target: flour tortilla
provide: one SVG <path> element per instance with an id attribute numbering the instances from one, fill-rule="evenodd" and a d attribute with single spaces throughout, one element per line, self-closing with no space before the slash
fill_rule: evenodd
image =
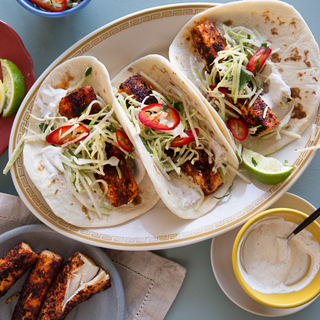
<path id="1" fill-rule="evenodd" d="M 212 139 L 218 143 L 227 157 L 227 162 L 235 168 L 238 168 L 238 161 L 234 152 L 224 137 L 207 109 L 201 100 L 199 94 L 188 86 L 177 73 L 168 60 L 161 56 L 157 55 L 148 55 L 132 63 L 123 69 L 116 77 L 112 79 L 112 86 L 118 89 L 120 84 L 129 77 L 138 72 L 144 77 L 145 75 L 153 80 L 162 88 L 171 91 L 170 87 L 174 86 L 175 89 L 182 93 L 184 97 L 188 99 L 192 102 L 192 106 L 200 113 L 203 119 L 207 119 L 204 126 L 210 133 Z M 173 191 L 171 182 L 175 179 L 167 180 L 157 167 L 150 155 L 143 144 L 133 125 L 127 117 L 125 112 L 119 104 L 119 116 L 124 120 L 138 151 L 142 158 L 146 169 L 158 193 L 165 204 L 173 213 L 184 219 L 194 219 L 202 216 L 212 210 L 219 201 L 212 196 L 220 197 L 224 196 L 227 192 L 236 174 L 232 172 L 226 176 L 226 182 L 220 187 L 212 195 L 206 196 L 204 201 L 198 210 L 195 210 L 195 204 L 183 207 L 181 204 L 181 197 L 177 196 Z M 157 88 L 153 88 L 156 90 L 162 92 Z"/>
<path id="2" fill-rule="evenodd" d="M 295 107 L 290 119 L 287 131 L 301 135 L 313 120 L 317 112 L 320 100 L 320 69 L 319 48 L 310 30 L 300 14 L 290 5 L 280 1 L 271 0 L 267 1 L 253 0 L 228 3 L 207 10 L 193 17 L 182 29 L 175 38 L 169 49 L 169 57 L 172 64 L 176 67 L 199 89 L 192 68 L 193 61 L 201 59 L 192 44 L 191 29 L 209 19 L 216 24 L 223 23 L 234 26 L 243 26 L 252 30 L 256 29 L 264 39 L 270 43 L 272 50 L 281 49 L 272 55 L 272 61 L 285 82 L 290 88 Z M 281 134 L 281 140 L 276 140 L 275 136 L 263 141 L 258 146 L 259 140 L 253 137 L 247 139 L 246 148 L 255 148 L 260 153 L 265 155 L 275 152 L 297 138 Z M 231 144 L 234 144 L 228 130 L 225 125 L 222 131 Z M 205 102 L 216 120 L 220 119 L 218 113 L 211 107 L 209 103 Z"/>
<path id="3" fill-rule="evenodd" d="M 69 223 L 81 227 L 103 227 L 117 225 L 132 219 L 150 210 L 157 202 L 159 198 L 148 176 L 145 171 L 138 154 L 136 153 L 135 169 L 143 170 L 144 175 L 142 181 L 138 184 L 140 191 L 140 198 L 133 200 L 130 204 L 116 208 L 111 211 L 109 216 L 105 215 L 101 218 L 95 213 L 87 210 L 75 197 L 70 189 L 70 183 L 64 173 L 60 172 L 58 176 L 52 176 L 43 166 L 41 151 L 49 144 L 45 141 L 26 143 L 23 152 L 23 162 L 29 176 L 52 210 L 54 214 Z M 63 63 L 54 69 L 43 82 L 39 90 L 45 85 L 50 84 L 53 88 L 64 82 L 70 87 L 72 87 L 80 82 L 88 67 L 92 67 L 92 73 L 86 78 L 89 85 L 92 86 L 96 94 L 102 98 L 108 104 L 113 105 L 115 101 L 110 82 L 108 73 L 103 64 L 99 62 L 96 58 L 87 56 L 82 56 L 70 60 Z M 41 98 L 38 91 L 32 110 L 32 115 L 41 118 L 40 103 Z M 30 117 L 29 127 L 33 132 L 40 133 L 39 125 L 40 121 Z"/>

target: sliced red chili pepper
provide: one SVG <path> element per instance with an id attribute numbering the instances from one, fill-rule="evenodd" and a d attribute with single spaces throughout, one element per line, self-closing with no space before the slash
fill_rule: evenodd
<path id="1" fill-rule="evenodd" d="M 125 151 L 129 153 L 131 152 L 133 147 L 131 142 L 126 134 L 126 133 L 121 130 L 117 129 L 119 130 L 116 130 L 116 135 L 117 141 L 120 147 Z"/>
<path id="2" fill-rule="evenodd" d="M 172 142 L 170 146 L 171 147 L 180 147 L 185 145 L 195 140 L 195 138 L 191 129 L 184 131 L 184 133 L 188 136 L 186 137 L 177 136 Z M 198 136 L 199 134 L 199 129 L 197 128 L 195 128 L 196 135 Z"/>
<path id="3" fill-rule="evenodd" d="M 58 12 L 62 11 L 66 8 L 67 4 L 67 0 L 52 0 L 52 5 L 49 3 L 45 1 L 41 0 L 29 0 L 30 2 L 43 9 L 54 12 Z"/>
<path id="4" fill-rule="evenodd" d="M 218 89 L 220 92 L 226 94 L 224 95 L 229 95 L 230 93 L 230 92 L 227 88 L 223 87 L 219 87 Z M 210 85 L 209 88 L 213 91 L 216 87 L 216 85 Z"/>
<path id="5" fill-rule="evenodd" d="M 154 103 L 142 108 L 138 115 L 139 119 L 143 125 L 153 129 L 165 131 L 174 129 L 178 125 L 180 121 L 180 117 L 178 111 L 168 106 L 164 106 L 158 103 Z"/>
<path id="6" fill-rule="evenodd" d="M 231 132 L 233 136 L 237 139 L 241 141 L 245 140 L 248 135 L 249 131 L 247 124 L 241 119 L 235 118 L 229 118 L 227 122 L 227 126 Z"/>
<path id="7" fill-rule="evenodd" d="M 72 143 L 80 141 L 86 138 L 86 137 L 90 132 L 90 130 L 86 127 L 82 125 L 80 125 L 77 127 L 70 133 L 66 136 L 61 139 L 60 137 L 66 132 L 74 126 L 72 125 L 67 125 L 69 126 L 65 126 L 58 128 L 52 132 L 46 137 L 46 141 L 51 144 L 55 144 L 60 145 L 67 143 Z M 86 134 L 83 133 L 88 133 Z"/>
<path id="8" fill-rule="evenodd" d="M 246 67 L 247 70 L 252 72 L 255 76 L 259 73 L 265 62 L 271 53 L 272 51 L 272 49 L 267 47 L 261 47 L 260 49 L 256 51 L 249 61 Z"/>

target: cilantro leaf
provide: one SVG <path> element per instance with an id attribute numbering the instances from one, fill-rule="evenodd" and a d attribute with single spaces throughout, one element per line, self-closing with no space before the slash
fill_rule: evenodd
<path id="1" fill-rule="evenodd" d="M 41 124 L 40 122 L 39 127 L 42 132 L 45 132 L 48 126 L 48 124 L 42 123 Z"/>
<path id="2" fill-rule="evenodd" d="M 251 81 L 254 76 L 254 74 L 243 67 L 242 66 L 240 73 L 239 86 L 239 90 L 241 90 L 245 85 Z"/>
<path id="3" fill-rule="evenodd" d="M 87 77 L 91 74 L 92 70 L 92 67 L 91 67 L 87 68 L 87 69 L 85 73 L 85 77 Z"/>
<path id="4" fill-rule="evenodd" d="M 173 108 L 177 110 L 179 113 L 181 111 L 182 103 L 178 101 L 175 101 L 171 104 L 172 108 Z"/>
<path id="5" fill-rule="evenodd" d="M 257 162 L 252 156 L 251 161 L 255 168 L 258 164 Z"/>
<path id="6" fill-rule="evenodd" d="M 166 112 L 168 112 L 168 109 L 166 105 L 162 104 L 163 110 Z"/>
<path id="7" fill-rule="evenodd" d="M 112 123 L 110 123 L 109 127 L 110 131 L 114 133 L 114 131 L 115 133 L 117 129 L 116 128 L 114 124 Z"/>

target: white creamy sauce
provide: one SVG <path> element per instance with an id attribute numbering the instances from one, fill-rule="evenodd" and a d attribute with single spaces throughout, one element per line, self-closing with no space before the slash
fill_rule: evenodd
<path id="1" fill-rule="evenodd" d="M 200 82 L 195 71 L 193 70 L 196 68 L 205 81 L 205 76 L 206 64 L 202 58 L 196 56 L 190 55 L 189 60 L 189 71 L 190 69 L 194 80 L 195 80 L 199 87 L 201 87 Z"/>
<path id="2" fill-rule="evenodd" d="M 160 124 L 167 125 L 168 127 L 172 127 L 173 126 L 175 122 L 172 116 L 169 115 L 169 116 L 165 113 L 161 111 L 160 110 L 160 115 L 158 119 L 158 120 Z"/>
<path id="3" fill-rule="evenodd" d="M 48 84 L 47 84 L 42 87 L 40 91 L 39 90 L 40 99 L 38 99 L 38 105 L 40 109 L 40 111 L 44 120 L 48 119 L 48 117 L 52 116 L 56 116 L 58 112 L 59 103 L 62 97 L 63 97 L 67 94 L 67 90 L 61 89 L 56 89 L 52 87 Z"/>
<path id="4" fill-rule="evenodd" d="M 181 208 L 185 208 L 189 206 L 194 204 L 201 199 L 201 194 L 196 189 L 189 186 L 184 183 L 176 178 L 175 177 L 175 173 L 174 173 L 170 175 L 169 185 L 170 183 L 171 190 L 177 197 L 180 201 L 180 206 Z"/>
<path id="5" fill-rule="evenodd" d="M 42 149 L 42 161 L 45 168 L 52 176 L 57 176 L 59 173 L 59 171 L 64 172 L 64 170 L 60 157 L 63 151 L 63 149 L 59 147 L 55 147 L 50 145 Z"/>
<path id="6" fill-rule="evenodd" d="M 277 117 L 279 121 L 283 119 L 290 110 L 292 106 L 292 104 L 285 105 L 281 105 L 285 96 L 291 96 L 291 91 L 290 87 L 286 84 L 282 78 L 280 73 L 275 70 L 269 75 L 269 79 L 268 81 L 269 85 L 268 92 L 261 95 L 261 96 L 264 101 L 274 113 Z"/>
<path id="7" fill-rule="evenodd" d="M 242 249 L 238 253 L 241 262 L 240 267 L 240 271 L 247 284 L 253 289 L 263 293 L 283 293 L 296 291 L 300 290 L 309 284 L 318 272 L 320 264 L 320 246 L 309 231 L 305 229 L 296 235 L 288 242 L 285 238 L 297 227 L 296 223 L 285 221 L 282 217 L 266 218 L 258 222 L 248 229 L 242 241 L 241 245 Z"/>
<path id="8" fill-rule="evenodd" d="M 227 161 L 227 157 L 224 148 L 215 140 L 211 140 L 209 146 L 212 151 L 214 155 L 215 165 L 216 168 L 221 167 L 222 163 L 226 163 Z"/>
<path id="9" fill-rule="evenodd" d="M 180 121 L 178 125 L 172 130 L 168 130 L 168 133 L 174 135 L 172 136 L 179 135 L 180 135 L 181 138 L 188 136 L 188 135 L 184 133 L 184 127 L 182 122 Z"/>

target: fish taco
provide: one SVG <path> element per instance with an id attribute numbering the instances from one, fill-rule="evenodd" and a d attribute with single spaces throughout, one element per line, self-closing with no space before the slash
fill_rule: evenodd
<path id="1" fill-rule="evenodd" d="M 148 55 L 132 63 L 123 69 L 111 82 L 120 107 L 119 113 L 129 129 L 133 140 L 156 190 L 167 207 L 175 214 L 182 218 L 193 219 L 200 217 L 211 211 L 220 199 L 228 195 L 238 168 L 238 161 L 234 152 L 227 142 L 205 106 L 199 98 L 199 94 L 188 86 L 177 73 L 168 60 L 159 55 Z"/>
<path id="2" fill-rule="evenodd" d="M 111 226 L 123 223 L 138 216 L 151 209 L 157 202 L 159 198 L 145 170 L 140 157 L 126 133 L 126 128 L 121 125 L 114 106 L 117 102 L 114 97 L 108 73 L 103 64 L 93 57 L 85 56 L 68 60 L 55 68 L 42 83 L 36 96 L 30 117 L 27 133 L 24 137 L 23 162 L 29 177 L 41 193 L 45 200 L 56 215 L 71 224 L 81 227 L 98 227 Z"/>
<path id="3" fill-rule="evenodd" d="M 236 2 L 220 5 L 196 15 L 182 28 L 170 46 L 169 55 L 171 63 L 181 71 L 201 93 L 206 105 L 218 123 L 226 125 L 221 129 L 228 141 L 240 154 L 243 146 L 264 155 L 271 154 L 301 136 L 316 115 L 320 100 L 320 71 L 319 48 L 311 32 L 302 17 L 292 6 L 280 1 L 257 1 Z"/>

